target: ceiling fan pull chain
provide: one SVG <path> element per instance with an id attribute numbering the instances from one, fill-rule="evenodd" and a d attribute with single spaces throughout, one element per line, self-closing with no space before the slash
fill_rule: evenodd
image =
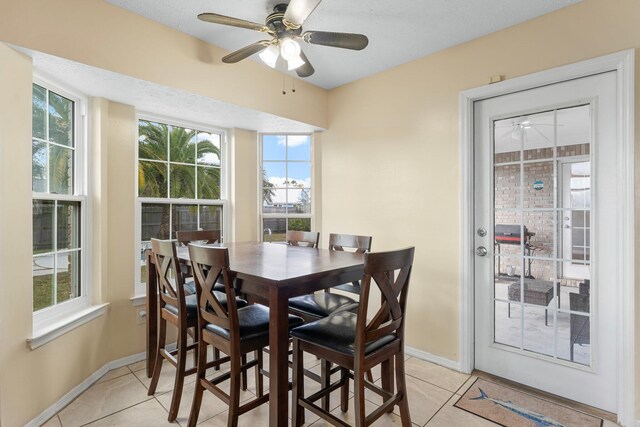
<path id="1" fill-rule="evenodd" d="M 293 77 L 291 77 L 292 81 L 292 92 L 294 93 L 296 92 L 295 85 L 295 78 Z"/>
<path id="2" fill-rule="evenodd" d="M 283 89 L 281 94 L 286 95 L 286 74 L 284 69 L 284 65 L 283 64 L 282 77 L 283 75 L 282 86 Z"/>

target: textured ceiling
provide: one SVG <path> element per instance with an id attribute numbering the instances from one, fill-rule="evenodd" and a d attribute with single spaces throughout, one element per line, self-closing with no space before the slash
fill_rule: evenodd
<path id="1" fill-rule="evenodd" d="M 369 36 L 369 45 L 363 52 L 304 44 L 303 49 L 316 70 L 315 74 L 305 80 L 327 90 L 450 47 L 520 23 L 580 1 L 577 0 L 351 0 L 324 0 L 304 23 L 304 30 L 314 30 L 361 33 Z M 261 23 L 276 3 L 289 3 L 286 0 L 105 0 L 113 4 L 231 51 L 265 38 L 263 34 L 254 31 L 201 22 L 195 17 L 201 12 L 211 12 Z M 260 61 L 255 54 L 252 59 Z"/>

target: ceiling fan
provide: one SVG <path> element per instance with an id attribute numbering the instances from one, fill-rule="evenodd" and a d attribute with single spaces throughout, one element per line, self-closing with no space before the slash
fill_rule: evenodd
<path id="1" fill-rule="evenodd" d="M 202 21 L 258 31 L 272 36 L 270 40 L 262 40 L 242 48 L 223 57 L 222 61 L 226 63 L 236 63 L 258 52 L 261 58 L 268 66 L 275 68 L 278 57 L 281 56 L 287 62 L 288 70 L 295 70 L 297 75 L 304 78 L 312 75 L 315 70 L 302 50 L 298 41 L 302 39 L 305 43 L 355 50 L 363 50 L 368 44 L 368 39 L 365 35 L 350 33 L 315 31 L 309 31 L 301 32 L 303 23 L 319 4 L 322 0 L 292 0 L 287 4 L 278 4 L 274 6 L 272 13 L 267 16 L 264 25 L 240 19 L 212 13 L 202 13 L 197 16 Z"/>

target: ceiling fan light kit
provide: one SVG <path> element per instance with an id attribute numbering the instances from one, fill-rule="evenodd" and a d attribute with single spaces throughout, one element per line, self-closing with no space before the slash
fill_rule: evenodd
<path id="1" fill-rule="evenodd" d="M 280 52 L 276 46 L 271 44 L 265 49 L 259 53 L 259 56 L 265 64 L 272 68 L 276 67 L 277 60 Z"/>
<path id="2" fill-rule="evenodd" d="M 277 4 L 267 17 L 264 25 L 240 19 L 212 13 L 203 13 L 198 15 L 198 19 L 207 22 L 225 25 L 262 32 L 270 35 L 273 40 L 263 40 L 250 45 L 229 54 L 221 59 L 226 63 L 236 63 L 254 54 L 258 53 L 263 62 L 271 68 L 275 68 L 278 56 L 282 56 L 287 62 L 288 70 L 295 70 L 298 76 L 303 78 L 311 76 L 315 70 L 301 48 L 299 40 L 312 44 L 354 50 L 363 50 L 368 44 L 368 38 L 361 34 L 314 31 L 302 32 L 302 25 L 309 15 L 317 8 L 322 0 L 292 0 L 287 4 Z"/>

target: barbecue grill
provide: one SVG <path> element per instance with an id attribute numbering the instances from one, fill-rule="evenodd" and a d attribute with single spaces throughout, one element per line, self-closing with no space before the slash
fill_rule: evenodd
<path id="1" fill-rule="evenodd" d="M 524 246 L 524 255 L 530 257 L 536 248 L 530 244 L 531 237 L 535 236 L 535 233 L 528 231 L 527 227 L 516 224 L 495 224 L 495 244 L 497 249 L 497 253 L 500 253 L 500 245 L 505 244 L 505 245 Z M 527 265 L 527 269 L 525 272 L 525 277 L 533 279 L 534 278 L 531 274 L 531 265 L 533 260 L 529 257 Z M 500 256 L 498 259 L 498 274 L 501 275 L 500 264 Z"/>

